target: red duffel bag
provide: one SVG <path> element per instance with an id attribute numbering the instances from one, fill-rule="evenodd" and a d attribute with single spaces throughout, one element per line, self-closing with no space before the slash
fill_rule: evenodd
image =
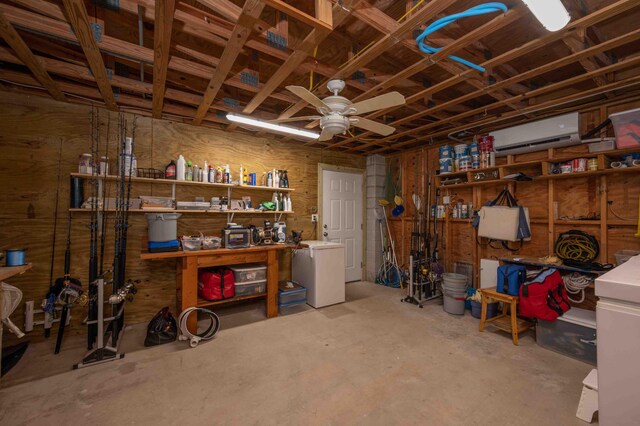
<path id="1" fill-rule="evenodd" d="M 234 277 L 233 272 L 229 269 L 223 268 L 209 269 L 199 270 L 198 277 L 198 289 L 199 296 L 207 300 L 212 301 L 234 297 Z"/>
<path id="2" fill-rule="evenodd" d="M 525 282 L 520 289 L 520 300 L 519 302 L 520 314 L 525 317 L 534 318 L 547 321 L 554 321 L 565 312 L 569 310 L 570 306 L 562 277 L 557 269 L 550 269 L 541 272 L 535 277 Z"/>

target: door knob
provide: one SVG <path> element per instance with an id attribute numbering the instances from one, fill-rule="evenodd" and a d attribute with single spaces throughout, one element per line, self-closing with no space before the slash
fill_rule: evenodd
<path id="1" fill-rule="evenodd" d="M 326 237 L 328 236 L 328 233 L 327 232 L 323 232 L 323 236 Z"/>
<path id="2" fill-rule="evenodd" d="M 324 229 L 328 229 L 328 225 L 326 224 L 324 224 L 323 227 Z"/>

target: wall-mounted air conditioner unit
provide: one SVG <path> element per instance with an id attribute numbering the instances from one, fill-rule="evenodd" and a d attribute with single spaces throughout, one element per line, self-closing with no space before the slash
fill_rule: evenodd
<path id="1" fill-rule="evenodd" d="M 494 149 L 497 156 L 524 153 L 554 147 L 561 147 L 573 145 L 580 143 L 579 130 L 579 113 L 575 112 L 542 120 L 495 131 L 489 134 L 494 137 Z"/>

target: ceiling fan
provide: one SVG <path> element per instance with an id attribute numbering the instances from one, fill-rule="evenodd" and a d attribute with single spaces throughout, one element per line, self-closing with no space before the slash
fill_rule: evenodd
<path id="1" fill-rule="evenodd" d="M 405 97 L 398 92 L 392 92 L 355 103 L 338 94 L 345 88 L 345 82 L 341 80 L 330 80 L 326 86 L 333 95 L 321 99 L 302 86 L 286 86 L 287 89 L 316 108 L 320 115 L 314 116 L 294 117 L 276 120 L 271 122 L 288 122 L 308 120 L 310 121 L 319 120 L 319 125 L 322 131 L 318 140 L 323 141 L 330 140 L 334 135 L 343 134 L 352 126 L 361 128 L 387 137 L 396 130 L 393 127 L 364 118 L 354 116 L 358 114 L 364 114 L 378 110 L 405 104 Z"/>

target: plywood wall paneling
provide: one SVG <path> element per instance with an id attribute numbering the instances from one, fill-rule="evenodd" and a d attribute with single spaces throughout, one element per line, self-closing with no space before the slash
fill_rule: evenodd
<path id="1" fill-rule="evenodd" d="M 59 148 L 62 141 L 62 154 L 58 222 L 54 278 L 63 275 L 63 269 L 69 199 L 69 173 L 78 171 L 78 155 L 90 151 L 89 107 L 59 103 L 42 98 L 6 93 L 0 101 L 0 154 L 2 158 L 0 170 L 0 198 L 4 201 L 0 216 L 0 249 L 23 247 L 27 249 L 27 259 L 35 265 L 30 272 L 11 280 L 24 291 L 24 300 L 35 300 L 37 305 L 48 290 Z M 305 239 L 314 237 L 310 215 L 317 207 L 317 164 L 321 162 L 350 167 L 365 168 L 365 158 L 304 147 L 296 143 L 284 143 L 237 133 L 230 134 L 216 130 L 138 116 L 136 122 L 135 150 L 139 167 L 162 169 L 180 154 L 202 167 L 205 158 L 211 165 L 229 164 L 234 175 L 238 175 L 240 165 L 260 174 L 268 169 L 287 169 L 291 186 L 297 190 L 292 193 L 293 207 L 297 215 L 285 218 L 288 229 L 303 230 Z M 135 301 L 127 307 L 127 321 L 131 323 L 147 322 L 162 306 L 175 306 L 175 265 L 173 261 L 159 262 L 144 262 L 138 259 L 147 230 L 145 215 L 131 214 L 128 244 L 127 277 L 142 280 Z M 86 290 L 89 238 L 87 213 L 73 213 L 72 218 L 71 275 L 81 279 Z M 226 221 L 225 217 L 216 218 L 185 214 L 178 222 L 179 234 L 219 234 Z M 112 174 L 116 169 L 116 113 L 99 110 L 103 143 L 106 139 L 108 124 L 111 140 L 109 155 Z M 190 200 L 197 196 L 226 195 L 226 189 L 177 186 L 178 200 Z M 172 188 L 168 185 L 133 184 L 132 195 L 170 195 Z M 86 329 L 79 323 L 86 314 L 82 308 L 74 309 L 71 333 L 84 333 Z M 111 227 L 106 243 L 105 267 L 113 260 L 113 235 Z M 288 279 L 290 268 L 289 255 L 282 254 L 280 279 Z M 261 224 L 265 217 L 236 216 L 236 222 Z M 254 202 L 270 200 L 272 192 L 251 191 Z M 17 324 L 22 324 L 23 306 L 12 315 Z M 127 122 L 131 134 L 134 116 L 126 114 Z M 30 338 L 39 339 L 43 334 L 36 329 Z M 233 197 L 244 195 L 247 191 L 234 191 Z M 107 222 L 113 224 L 113 215 L 109 214 Z M 110 191 L 115 189 L 112 181 Z M 87 186 L 85 196 L 90 193 Z"/>

